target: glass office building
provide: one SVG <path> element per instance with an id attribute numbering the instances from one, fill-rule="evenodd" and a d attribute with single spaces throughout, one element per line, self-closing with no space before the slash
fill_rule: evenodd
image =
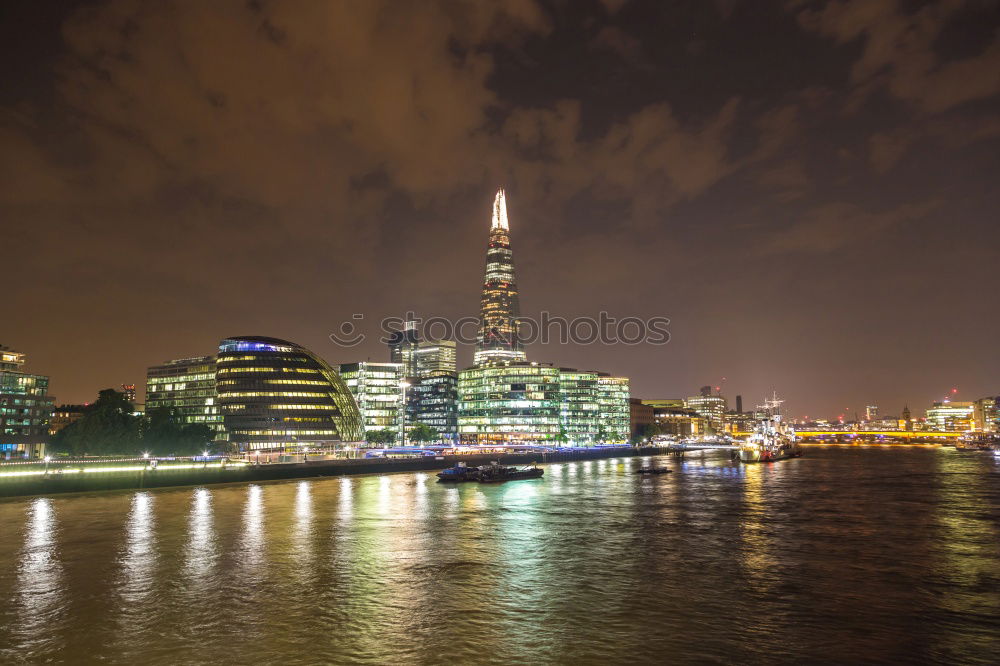
<path id="1" fill-rule="evenodd" d="M 388 428 L 397 430 L 402 433 L 403 403 L 404 405 L 403 365 L 396 363 L 383 363 L 360 362 L 340 365 L 340 375 L 357 403 L 366 432 Z"/>
<path id="2" fill-rule="evenodd" d="M 407 391 L 407 422 L 411 426 L 421 422 L 437 430 L 443 443 L 453 444 L 458 442 L 458 373 L 439 373 L 413 380 Z"/>
<path id="3" fill-rule="evenodd" d="M 404 325 L 404 329 L 400 331 L 395 331 L 391 334 L 388 344 L 390 355 L 390 362 L 401 365 L 401 372 L 403 377 L 412 377 L 417 375 L 417 370 L 415 362 L 415 353 L 418 346 L 418 335 L 415 321 L 406 321 Z"/>
<path id="4" fill-rule="evenodd" d="M 217 398 L 229 439 L 243 451 L 300 451 L 306 448 L 335 448 L 362 440 L 364 429 L 357 405 L 350 391 L 336 370 L 316 355 L 297 344 L 273 338 L 251 336 L 225 339 L 220 343 L 216 371 Z"/>
<path id="5" fill-rule="evenodd" d="M 449 340 L 431 340 L 418 342 L 413 354 L 415 374 L 408 376 L 422 377 L 430 377 L 438 375 L 456 374 L 456 342 Z"/>
<path id="6" fill-rule="evenodd" d="M 605 373 L 597 373 L 598 426 L 598 437 L 599 443 L 613 444 L 624 444 L 629 440 L 631 427 L 630 400 L 630 383 L 628 378 L 611 376 Z"/>
<path id="7" fill-rule="evenodd" d="M 147 369 L 145 409 L 147 414 L 155 410 L 165 408 L 174 410 L 180 422 L 187 424 L 204 424 L 216 430 L 216 440 L 224 439 L 223 418 L 217 401 L 216 384 L 216 359 L 213 355 L 172 360 Z"/>
<path id="8" fill-rule="evenodd" d="M 487 254 L 485 276 L 482 290 L 480 328 L 474 358 L 475 365 L 502 361 L 518 362 L 526 359 L 518 334 L 517 323 L 519 316 L 519 299 L 515 276 L 504 190 L 499 189 L 495 197 Z"/>
<path id="9" fill-rule="evenodd" d="M 499 363 L 477 366 L 459 372 L 458 393 L 459 401 L 458 424 L 461 443 L 469 445 L 558 443 L 562 414 L 559 369 L 547 364 L 523 363 Z"/>
<path id="10" fill-rule="evenodd" d="M 54 407 L 54 398 L 48 395 L 49 377 L 22 372 L 25 361 L 25 354 L 0 346 L 0 459 L 21 458 L 42 458 L 49 440 L 49 429 Z"/>
<path id="11" fill-rule="evenodd" d="M 926 410 L 926 420 L 928 429 L 932 430 L 958 432 L 972 430 L 974 418 L 974 403 L 966 401 L 941 401 L 933 403 L 932 407 Z"/>
<path id="12" fill-rule="evenodd" d="M 596 443 L 599 426 L 599 411 L 597 389 L 597 374 L 593 372 L 579 371 L 567 368 L 559 368 L 560 406 L 560 417 L 561 432 L 569 441 L 576 445 L 591 445 Z"/>
<path id="13" fill-rule="evenodd" d="M 473 445 L 508 444 L 534 444 L 588 446 L 603 442 L 614 443 L 627 441 L 629 426 L 629 387 L 627 379 L 607 376 L 596 372 L 554 367 L 547 364 L 523 363 L 494 363 L 467 369 L 459 372 L 459 433 L 462 443 Z"/>

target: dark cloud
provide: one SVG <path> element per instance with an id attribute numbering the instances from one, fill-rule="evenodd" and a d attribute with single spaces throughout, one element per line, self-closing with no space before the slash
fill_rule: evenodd
<path id="1" fill-rule="evenodd" d="M 375 341 L 350 351 L 334 348 L 325 335 L 356 311 L 370 320 L 405 312 L 456 317 L 477 313 L 489 201 L 497 184 L 507 185 L 525 310 L 672 317 L 676 335 L 667 347 L 538 347 L 532 357 L 631 375 L 638 395 L 680 395 L 724 375 L 732 392 L 760 395 L 775 388 L 812 413 L 853 399 L 915 404 L 931 398 L 949 365 L 935 357 L 924 376 L 911 375 L 913 358 L 934 353 L 941 331 L 879 330 L 888 297 L 971 313 L 976 295 L 957 287 L 941 302 L 931 266 L 953 266 L 948 281 L 959 286 L 990 280 L 984 248 L 995 246 L 1000 93 L 997 28 L 983 29 L 993 3 L 792 2 L 788 4 L 614 1 L 598 3 L 166 2 L 114 1 L 57 6 L 11 5 L 9 26 L 30 26 L 37 39 L 4 34 L 6 79 L 15 82 L 0 98 L 0 218 L 18 250 L 4 253 L 10 275 L 27 276 L 11 296 L 10 311 L 33 313 L 4 320 L 3 341 L 31 353 L 35 368 L 51 373 L 60 399 L 83 400 L 101 386 L 140 380 L 145 366 L 172 357 L 205 353 L 226 334 L 257 333 L 296 339 L 334 361 L 385 356 Z M 816 379 L 815 368 L 836 356 L 863 358 L 892 341 L 886 381 L 868 387 L 846 368 Z M 980 392 L 994 392 L 979 355 L 948 352 L 948 362 Z M 820 304 L 832 304 L 852 335 L 803 335 L 832 312 Z M 963 351 L 986 343 L 988 335 L 962 316 Z M 880 295 L 842 306 L 843 291 Z"/>

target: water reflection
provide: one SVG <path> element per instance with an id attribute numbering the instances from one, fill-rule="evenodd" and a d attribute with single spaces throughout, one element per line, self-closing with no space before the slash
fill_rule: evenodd
<path id="1" fill-rule="evenodd" d="M 0 580 L 0 662 L 215 663 L 438 663 L 444 655 L 464 663 L 658 663 L 666 653 L 681 661 L 810 663 L 817 656 L 832 663 L 989 663 L 999 648 L 997 582 L 1000 578 L 997 467 L 988 459 L 914 449 L 812 448 L 801 462 L 738 466 L 721 456 L 651 459 L 645 464 L 670 466 L 675 473 L 651 479 L 631 473 L 642 461 L 550 464 L 543 479 L 499 484 L 438 484 L 431 473 L 320 479 L 267 484 L 2 502 L 0 514 L 11 527 L 0 549 L 10 563 Z"/>
<path id="2" fill-rule="evenodd" d="M 292 532 L 292 555 L 295 565 L 294 571 L 299 575 L 305 573 L 311 564 L 313 556 L 312 537 L 313 508 L 312 495 L 312 481 L 301 481 L 297 485 L 294 503 L 294 520 Z"/>
<path id="3" fill-rule="evenodd" d="M 32 501 L 28 506 L 26 518 L 25 541 L 18 557 L 15 587 L 16 622 L 9 628 L 17 641 L 34 646 L 52 639 L 46 633 L 48 625 L 53 624 L 62 608 L 64 591 L 63 568 L 58 558 L 57 523 L 52 499 L 41 498 Z"/>
<path id="4" fill-rule="evenodd" d="M 750 579 L 756 581 L 768 570 L 770 561 L 769 544 L 764 525 L 766 507 L 763 492 L 763 465 L 743 465 L 743 506 L 741 528 L 743 536 L 743 547 L 741 551 L 742 566 Z"/>
<path id="5" fill-rule="evenodd" d="M 155 518 L 153 510 L 153 496 L 146 492 L 140 492 L 133 496 L 125 527 L 125 541 L 121 558 L 120 593 L 124 603 L 135 603 L 144 600 L 152 590 L 156 580 L 157 554 L 155 546 L 156 530 Z"/>
<path id="6" fill-rule="evenodd" d="M 353 492 L 352 479 L 343 476 L 340 480 L 340 488 L 338 506 L 338 516 L 341 521 L 349 521 L 353 516 Z"/>
<path id="7" fill-rule="evenodd" d="M 194 490 L 188 522 L 188 542 L 184 551 L 184 570 L 187 577 L 194 579 L 201 579 L 209 574 L 217 559 L 218 553 L 213 520 L 212 494 L 208 489 L 200 488 Z"/>
<path id="8" fill-rule="evenodd" d="M 238 562 L 245 570 L 245 574 L 252 580 L 256 579 L 264 562 L 266 553 L 265 548 L 266 544 L 264 514 L 263 487 L 257 485 L 250 485 L 247 489 L 247 494 L 242 517 L 242 533 L 240 543 L 241 555 Z"/>

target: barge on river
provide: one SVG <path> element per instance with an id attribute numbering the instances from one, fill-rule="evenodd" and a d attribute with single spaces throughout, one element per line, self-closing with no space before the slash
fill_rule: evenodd
<path id="1" fill-rule="evenodd" d="M 439 482 L 467 482 L 494 483 L 515 480 L 540 478 L 544 475 L 544 470 L 534 465 L 524 467 L 504 466 L 492 461 L 490 464 L 477 467 L 468 467 L 463 463 L 459 463 L 453 467 L 444 470 L 437 474 Z"/>

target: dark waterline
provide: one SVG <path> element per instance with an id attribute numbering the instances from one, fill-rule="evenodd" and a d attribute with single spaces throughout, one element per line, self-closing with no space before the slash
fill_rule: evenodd
<path id="1" fill-rule="evenodd" d="M 424 663 L 451 661 L 507 663 L 822 662 L 888 662 L 993 663 L 1000 650 L 1000 458 L 933 447 L 809 448 L 805 458 L 768 465 L 737 466 L 721 454 L 655 459 L 675 472 L 653 478 L 630 473 L 647 458 L 549 464 L 544 479 L 493 486 L 441 486 L 425 473 L 0 501 L 0 663 Z"/>

